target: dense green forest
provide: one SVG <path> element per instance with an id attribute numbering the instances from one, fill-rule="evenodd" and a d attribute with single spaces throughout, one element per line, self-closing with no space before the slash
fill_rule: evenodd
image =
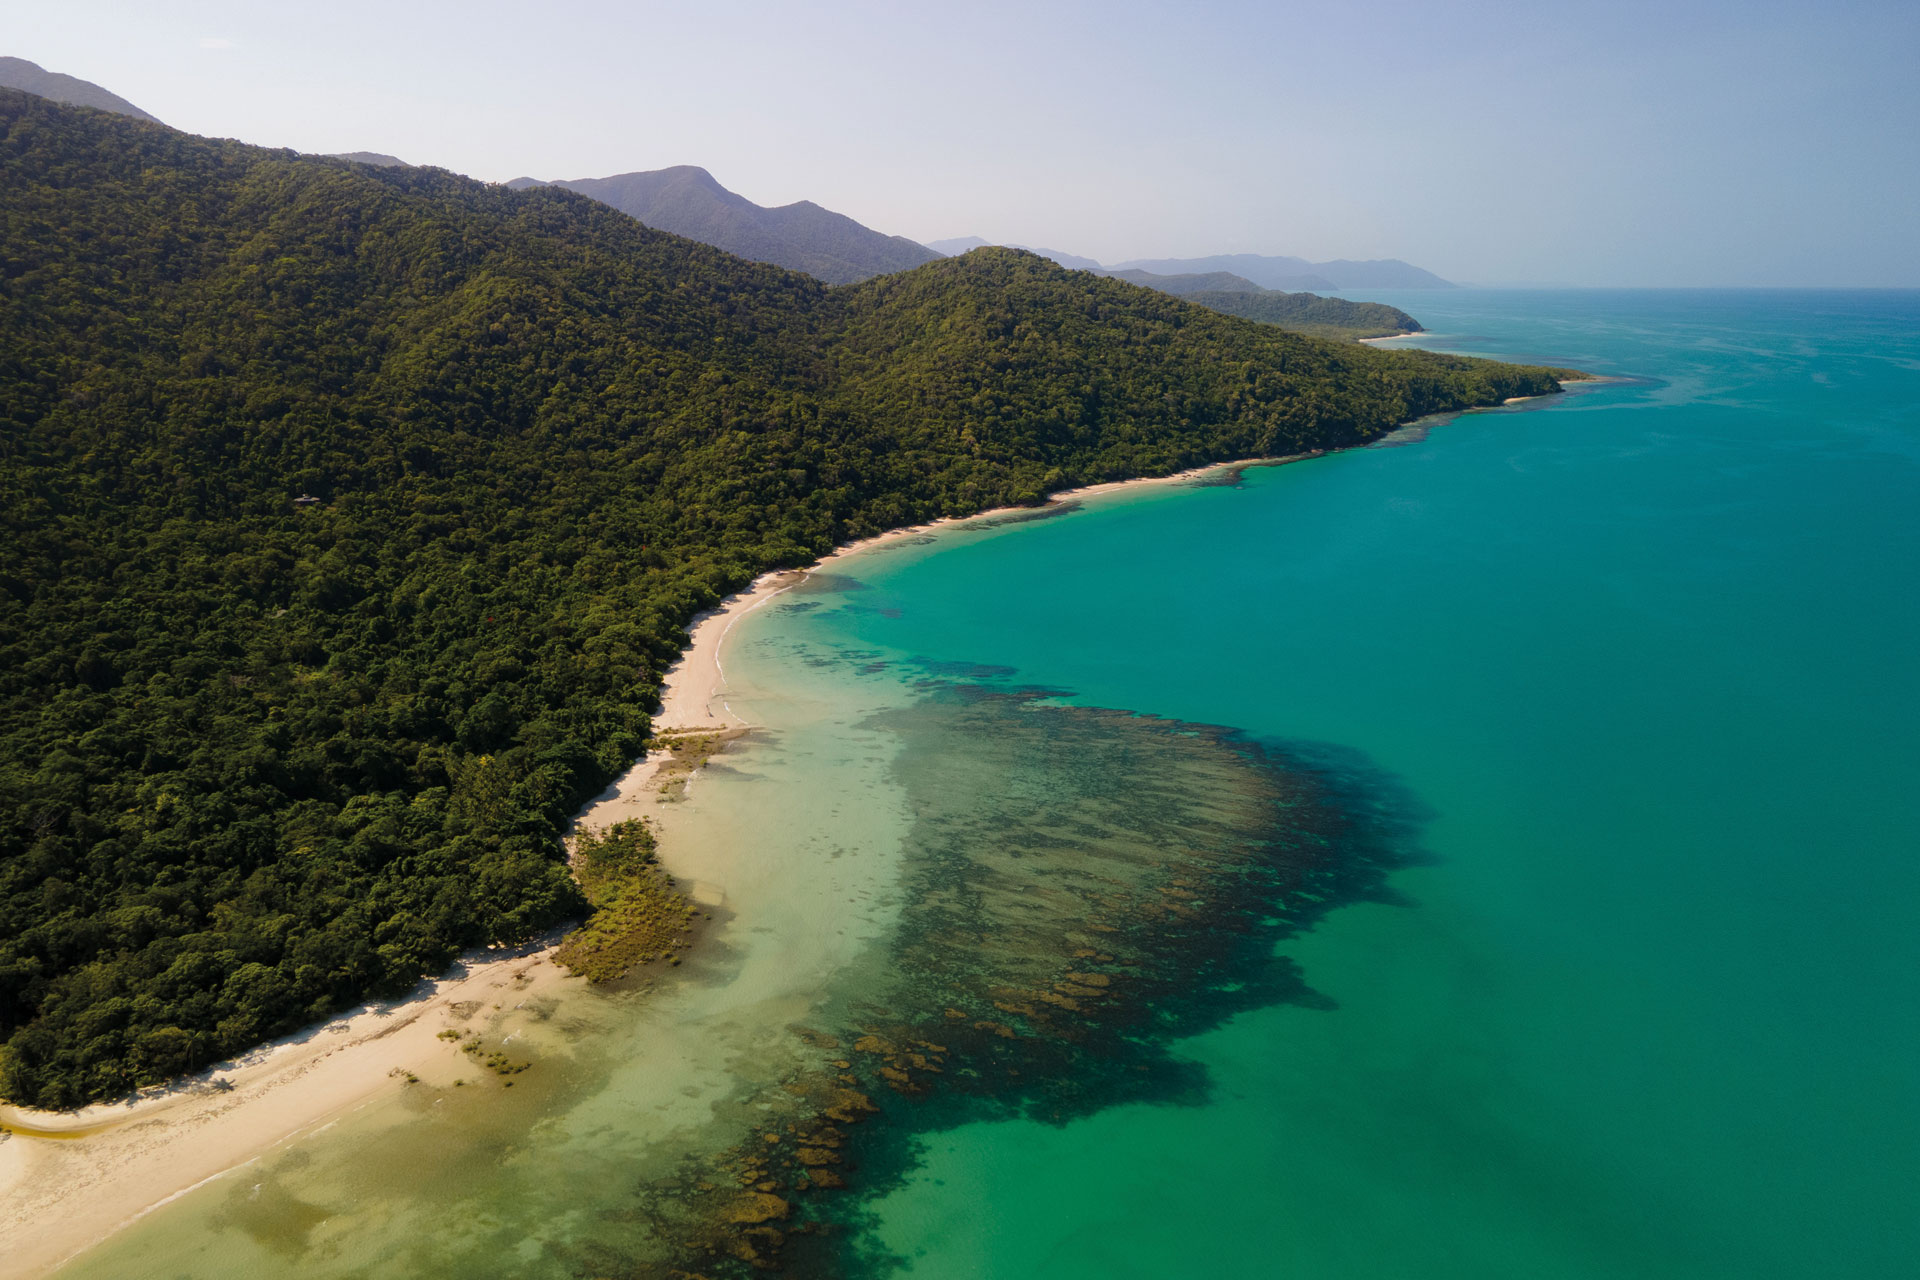
<path id="1" fill-rule="evenodd" d="M 1202 290 L 1185 294 L 1185 300 L 1220 312 L 1321 337 L 1355 339 L 1418 332 L 1423 328 L 1407 312 L 1387 304 L 1321 297 L 1312 293 L 1221 291 Z"/>
<path id="2" fill-rule="evenodd" d="M 1555 389 L 1555 371 L 1313 341 L 997 248 L 840 289 L 653 230 L 589 198 L 553 188 L 511 192 L 431 169 L 374 167 L 251 147 L 0 91 L 0 896 L 0 1094 L 21 1103 L 64 1107 L 167 1078 L 441 969 L 464 947 L 527 938 L 583 911 L 559 838 L 568 817 L 640 752 L 660 678 L 695 614 L 769 567 L 803 564 L 841 540 L 928 517 L 1040 500 L 1050 489 L 1228 459 L 1358 443 L 1420 414 Z"/>

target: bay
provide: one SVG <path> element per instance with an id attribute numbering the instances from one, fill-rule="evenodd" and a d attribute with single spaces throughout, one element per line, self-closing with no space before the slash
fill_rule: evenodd
<path id="1" fill-rule="evenodd" d="M 765 1092 L 809 1070 L 793 1026 L 837 1044 L 907 1021 L 942 885 L 1069 869 L 1149 830 L 1166 850 L 1234 848 L 1264 803 L 1369 872 L 1256 937 L 1286 960 L 1270 973 L 1243 954 L 1186 1002 L 1163 994 L 1094 1059 L 1022 1059 L 1020 1084 L 956 1039 L 946 1067 L 987 1084 L 887 1095 L 851 1145 L 853 1187 L 820 1200 L 814 1269 L 942 1276 L 1896 1276 L 1920 1262 L 1911 1206 L 1920 1187 L 1920 947 L 1910 921 L 1920 891 L 1915 566 L 1920 560 L 1920 294 L 1467 291 L 1386 297 L 1429 325 L 1422 346 L 1582 367 L 1618 381 L 1434 425 L 1384 446 L 1247 472 L 1235 483 L 1124 491 L 1039 521 L 980 521 L 870 553 L 742 623 L 727 657 L 734 704 L 763 726 L 663 815 L 663 847 L 700 866 L 727 907 L 713 952 L 663 993 L 586 993 L 557 1009 L 517 1094 L 410 1100 L 363 1112 L 167 1207 L 71 1268 L 86 1275 L 641 1274 L 686 1188 L 667 1176 L 687 1153 L 724 1150 L 778 1109 Z M 1143 943 L 1137 973 L 1178 958 Z M 1001 967 L 1039 963 L 1003 940 Z"/>

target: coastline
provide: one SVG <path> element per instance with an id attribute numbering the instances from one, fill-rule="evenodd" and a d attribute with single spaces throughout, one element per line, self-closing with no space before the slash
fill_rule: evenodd
<path id="1" fill-rule="evenodd" d="M 496 1039 L 513 1034 L 526 1019 L 518 1006 L 586 984 L 551 960 L 560 938 L 550 936 L 524 946 L 468 952 L 448 972 L 401 999 L 362 1006 L 162 1088 L 71 1112 L 44 1112 L 0 1104 L 0 1251 L 8 1275 L 46 1275 L 164 1204 L 208 1182 L 245 1168 L 286 1143 L 321 1129 L 415 1079 L 446 1086 L 474 1069 L 444 1031 L 481 1031 Z M 656 731 L 745 728 L 720 697 L 723 674 L 718 652 L 733 623 L 801 579 L 800 571 L 769 574 L 694 622 L 688 648 L 666 674 Z M 598 827 L 628 816 L 669 756 L 651 751 L 575 818 Z"/>
<path id="2" fill-rule="evenodd" d="M 322 1127 L 400 1084 L 406 1075 L 449 1084 L 469 1068 L 456 1047 L 438 1036 L 444 1028 L 502 1028 L 513 1021 L 519 1005 L 573 979 L 549 960 L 551 942 L 470 957 L 414 997 L 360 1008 L 130 1102 L 96 1104 L 71 1114 L 0 1108 L 0 1126 L 10 1133 L 0 1144 L 0 1251 L 9 1261 L 9 1274 L 34 1275 L 49 1272 L 165 1203 L 205 1183 L 252 1164 L 273 1148 Z"/>
<path id="3" fill-rule="evenodd" d="M 418 1079 L 439 1085 L 452 1084 L 470 1065 L 443 1031 L 512 1034 L 521 1004 L 585 984 L 552 961 L 556 937 L 518 948 L 469 953 L 449 973 L 402 1000 L 358 1008 L 159 1090 L 65 1114 L 0 1106 L 0 1249 L 12 1274 L 44 1275 L 177 1197 L 254 1163 L 286 1143 L 316 1131 Z M 689 645 L 665 675 L 654 731 L 744 732 L 752 728 L 727 702 L 723 647 L 738 621 L 818 572 L 858 555 L 976 521 L 1042 512 L 1101 495 L 1159 487 L 1317 456 L 1311 453 L 1208 464 L 1165 476 L 1104 482 L 1055 493 L 1040 507 L 1004 507 L 890 530 L 841 546 L 806 569 L 772 571 L 693 621 Z M 575 824 L 601 828 L 650 806 L 667 753 L 654 750 L 576 815 Z M 677 873 L 696 901 L 708 898 L 697 867 Z"/>

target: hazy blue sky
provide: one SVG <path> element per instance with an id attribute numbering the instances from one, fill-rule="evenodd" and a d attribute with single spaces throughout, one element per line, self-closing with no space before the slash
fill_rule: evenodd
<path id="1" fill-rule="evenodd" d="M 376 150 L 490 179 L 593 176 L 693 162 L 761 204 L 810 198 L 880 229 L 924 240 L 970 234 L 1050 246 L 1103 259 L 1248 251 L 1330 257 L 1401 257 L 1458 280 L 1616 284 L 1920 284 L 1920 3 L 1449 3 L 1444 0 L 1170 4 L 626 3 L 127 3 L 7 1 L 0 50 L 107 86 L 178 128 L 309 151 Z"/>

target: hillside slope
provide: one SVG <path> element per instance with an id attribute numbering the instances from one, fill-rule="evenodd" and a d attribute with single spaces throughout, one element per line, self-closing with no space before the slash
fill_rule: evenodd
<path id="1" fill-rule="evenodd" d="M 210 140 L 0 90 L 0 588 L 0 1093 L 16 1102 L 62 1107 L 170 1077 L 437 970 L 464 946 L 525 938 L 581 910 L 559 837 L 570 815 L 640 753 L 659 681 L 695 613 L 771 566 L 801 564 L 842 540 L 915 520 L 1041 498 L 1049 489 L 1237 457 L 1361 443 L 1416 415 L 1555 389 L 1554 371 L 1316 342 L 1008 250 L 983 250 L 843 289 L 654 230 L 564 189 L 510 191 L 430 169 L 382 168 Z"/>

